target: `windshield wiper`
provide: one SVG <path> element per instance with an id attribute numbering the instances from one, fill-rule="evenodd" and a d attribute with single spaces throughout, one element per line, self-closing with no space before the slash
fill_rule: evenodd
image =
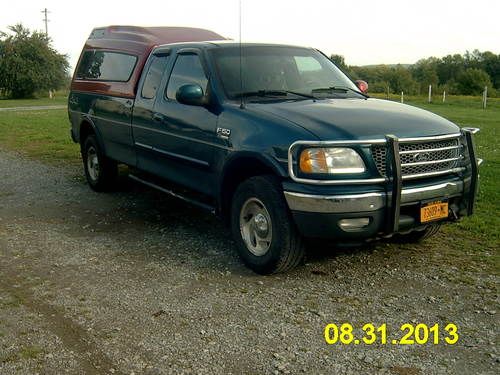
<path id="1" fill-rule="evenodd" d="M 349 87 L 339 86 L 330 86 L 332 87 L 317 88 L 312 90 L 311 92 L 313 93 L 318 92 L 318 93 L 323 92 L 327 92 L 342 91 L 346 93 L 349 91 L 356 93 L 365 97 L 365 98 L 369 98 L 369 96 L 368 95 L 356 90 Z"/>
<path id="2" fill-rule="evenodd" d="M 318 98 L 313 95 L 303 93 L 292 91 L 285 91 L 286 93 L 295 95 L 315 100 L 318 99 Z"/>
<path id="3" fill-rule="evenodd" d="M 280 97 L 287 96 L 290 94 L 310 99 L 316 100 L 317 98 L 313 95 L 285 90 L 258 90 L 256 91 L 251 91 L 239 93 L 235 94 L 235 97 L 239 98 L 244 97 L 258 96 L 263 97 Z"/>

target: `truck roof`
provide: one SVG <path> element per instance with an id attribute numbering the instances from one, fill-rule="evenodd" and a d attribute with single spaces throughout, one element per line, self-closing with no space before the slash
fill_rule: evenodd
<path id="1" fill-rule="evenodd" d="M 146 61 L 153 48 L 160 45 L 175 43 L 186 42 L 219 41 L 226 40 L 224 37 L 212 31 L 200 28 L 182 27 L 156 27 L 122 26 L 114 26 L 100 27 L 93 29 L 86 42 L 81 57 L 86 50 L 108 50 L 128 53 L 137 56 L 137 62 L 133 72 L 130 78 L 127 82 L 108 82 L 104 85 L 100 81 L 76 79 L 76 73 L 73 78 L 71 88 L 72 90 L 94 92 L 111 95 L 130 97 L 135 97 L 135 90 L 143 68 Z"/>
<path id="2" fill-rule="evenodd" d="M 91 48 L 108 48 L 112 46 L 119 48 L 130 49 L 134 50 L 139 49 L 141 45 L 151 47 L 158 45 L 183 42 L 194 42 L 224 40 L 227 39 L 212 31 L 200 28 L 182 27 L 150 27 L 128 26 L 109 26 L 107 27 L 101 27 L 93 29 L 86 43 L 86 47 Z"/>
<path id="3" fill-rule="evenodd" d="M 184 42 L 181 44 L 190 45 L 194 47 L 217 48 L 232 48 L 239 48 L 240 46 L 247 47 L 268 47 L 277 48 L 281 47 L 288 48 L 294 48 L 311 49 L 312 47 L 290 44 L 277 43 L 257 42 L 245 42 L 241 43 L 232 39 L 224 39 L 222 40 L 210 40 L 198 42 Z M 157 46 L 160 48 L 168 47 L 172 42 Z"/>

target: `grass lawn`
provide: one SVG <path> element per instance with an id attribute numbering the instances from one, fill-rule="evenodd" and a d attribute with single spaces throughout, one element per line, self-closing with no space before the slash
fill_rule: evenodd
<path id="1" fill-rule="evenodd" d="M 56 94 L 52 99 L 47 98 L 25 99 L 16 100 L 14 99 L 0 99 L 0 108 L 18 107 L 35 106 L 60 105 L 67 105 L 67 101 L 68 99 L 67 95 L 60 95 Z"/>
<path id="2" fill-rule="evenodd" d="M 80 163 L 79 146 L 72 142 L 69 131 L 70 127 L 66 109 L 55 109 L 57 110 L 27 111 L 10 111 L 0 112 L 0 146 L 52 164 Z"/>
<path id="3" fill-rule="evenodd" d="M 444 104 L 438 97 L 434 103 L 427 103 L 426 98 L 411 97 L 405 98 L 405 102 L 434 112 L 462 126 L 472 126 L 481 128 L 481 132 L 476 137 L 479 157 L 485 159 L 481 169 L 481 189 L 477 204 L 476 213 L 473 217 L 467 218 L 458 224 L 445 227 L 445 235 L 460 249 L 471 249 L 479 247 L 484 251 L 475 253 L 472 257 L 482 257 L 476 262 L 485 262 L 498 271 L 499 266 L 498 251 L 500 244 L 500 195 L 499 191 L 500 159 L 500 133 L 500 99 L 490 99 L 486 110 L 481 109 L 481 100 L 477 97 L 449 97 Z M 59 165 L 80 163 L 79 147 L 71 141 L 69 133 L 69 123 L 66 110 L 44 110 L 46 111 L 0 112 L 0 147 L 16 151 L 46 162 Z M 30 105 L 46 105 L 47 100 L 41 99 L 37 101 L 0 101 L 0 105 L 10 102 L 7 106 Z M 390 99 L 398 100 L 397 95 Z"/>

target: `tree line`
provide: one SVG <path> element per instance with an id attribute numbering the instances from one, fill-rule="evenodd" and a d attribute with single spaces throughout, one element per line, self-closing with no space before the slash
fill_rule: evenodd
<path id="1" fill-rule="evenodd" d="M 500 95 L 500 56 L 489 51 L 482 52 L 478 50 L 461 54 L 448 55 L 442 58 L 432 57 L 419 60 L 415 64 L 405 65 L 400 64 L 390 65 L 351 66 L 347 65 L 343 56 L 339 55 L 331 55 L 332 61 L 353 79 L 362 79 L 368 82 L 371 92 L 386 92 L 396 94 L 403 92 L 412 95 L 427 94 L 429 85 L 433 85 L 433 92 L 462 95 L 480 95 L 486 86 L 488 90 L 488 96 L 495 96 Z"/>

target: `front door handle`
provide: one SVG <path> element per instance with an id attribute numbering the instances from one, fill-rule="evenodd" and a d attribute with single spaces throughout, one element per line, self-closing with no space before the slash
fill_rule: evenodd
<path id="1" fill-rule="evenodd" d="M 164 116 L 162 114 L 158 113 L 155 113 L 152 115 L 152 119 L 156 122 L 160 122 L 160 123 L 164 121 Z"/>

